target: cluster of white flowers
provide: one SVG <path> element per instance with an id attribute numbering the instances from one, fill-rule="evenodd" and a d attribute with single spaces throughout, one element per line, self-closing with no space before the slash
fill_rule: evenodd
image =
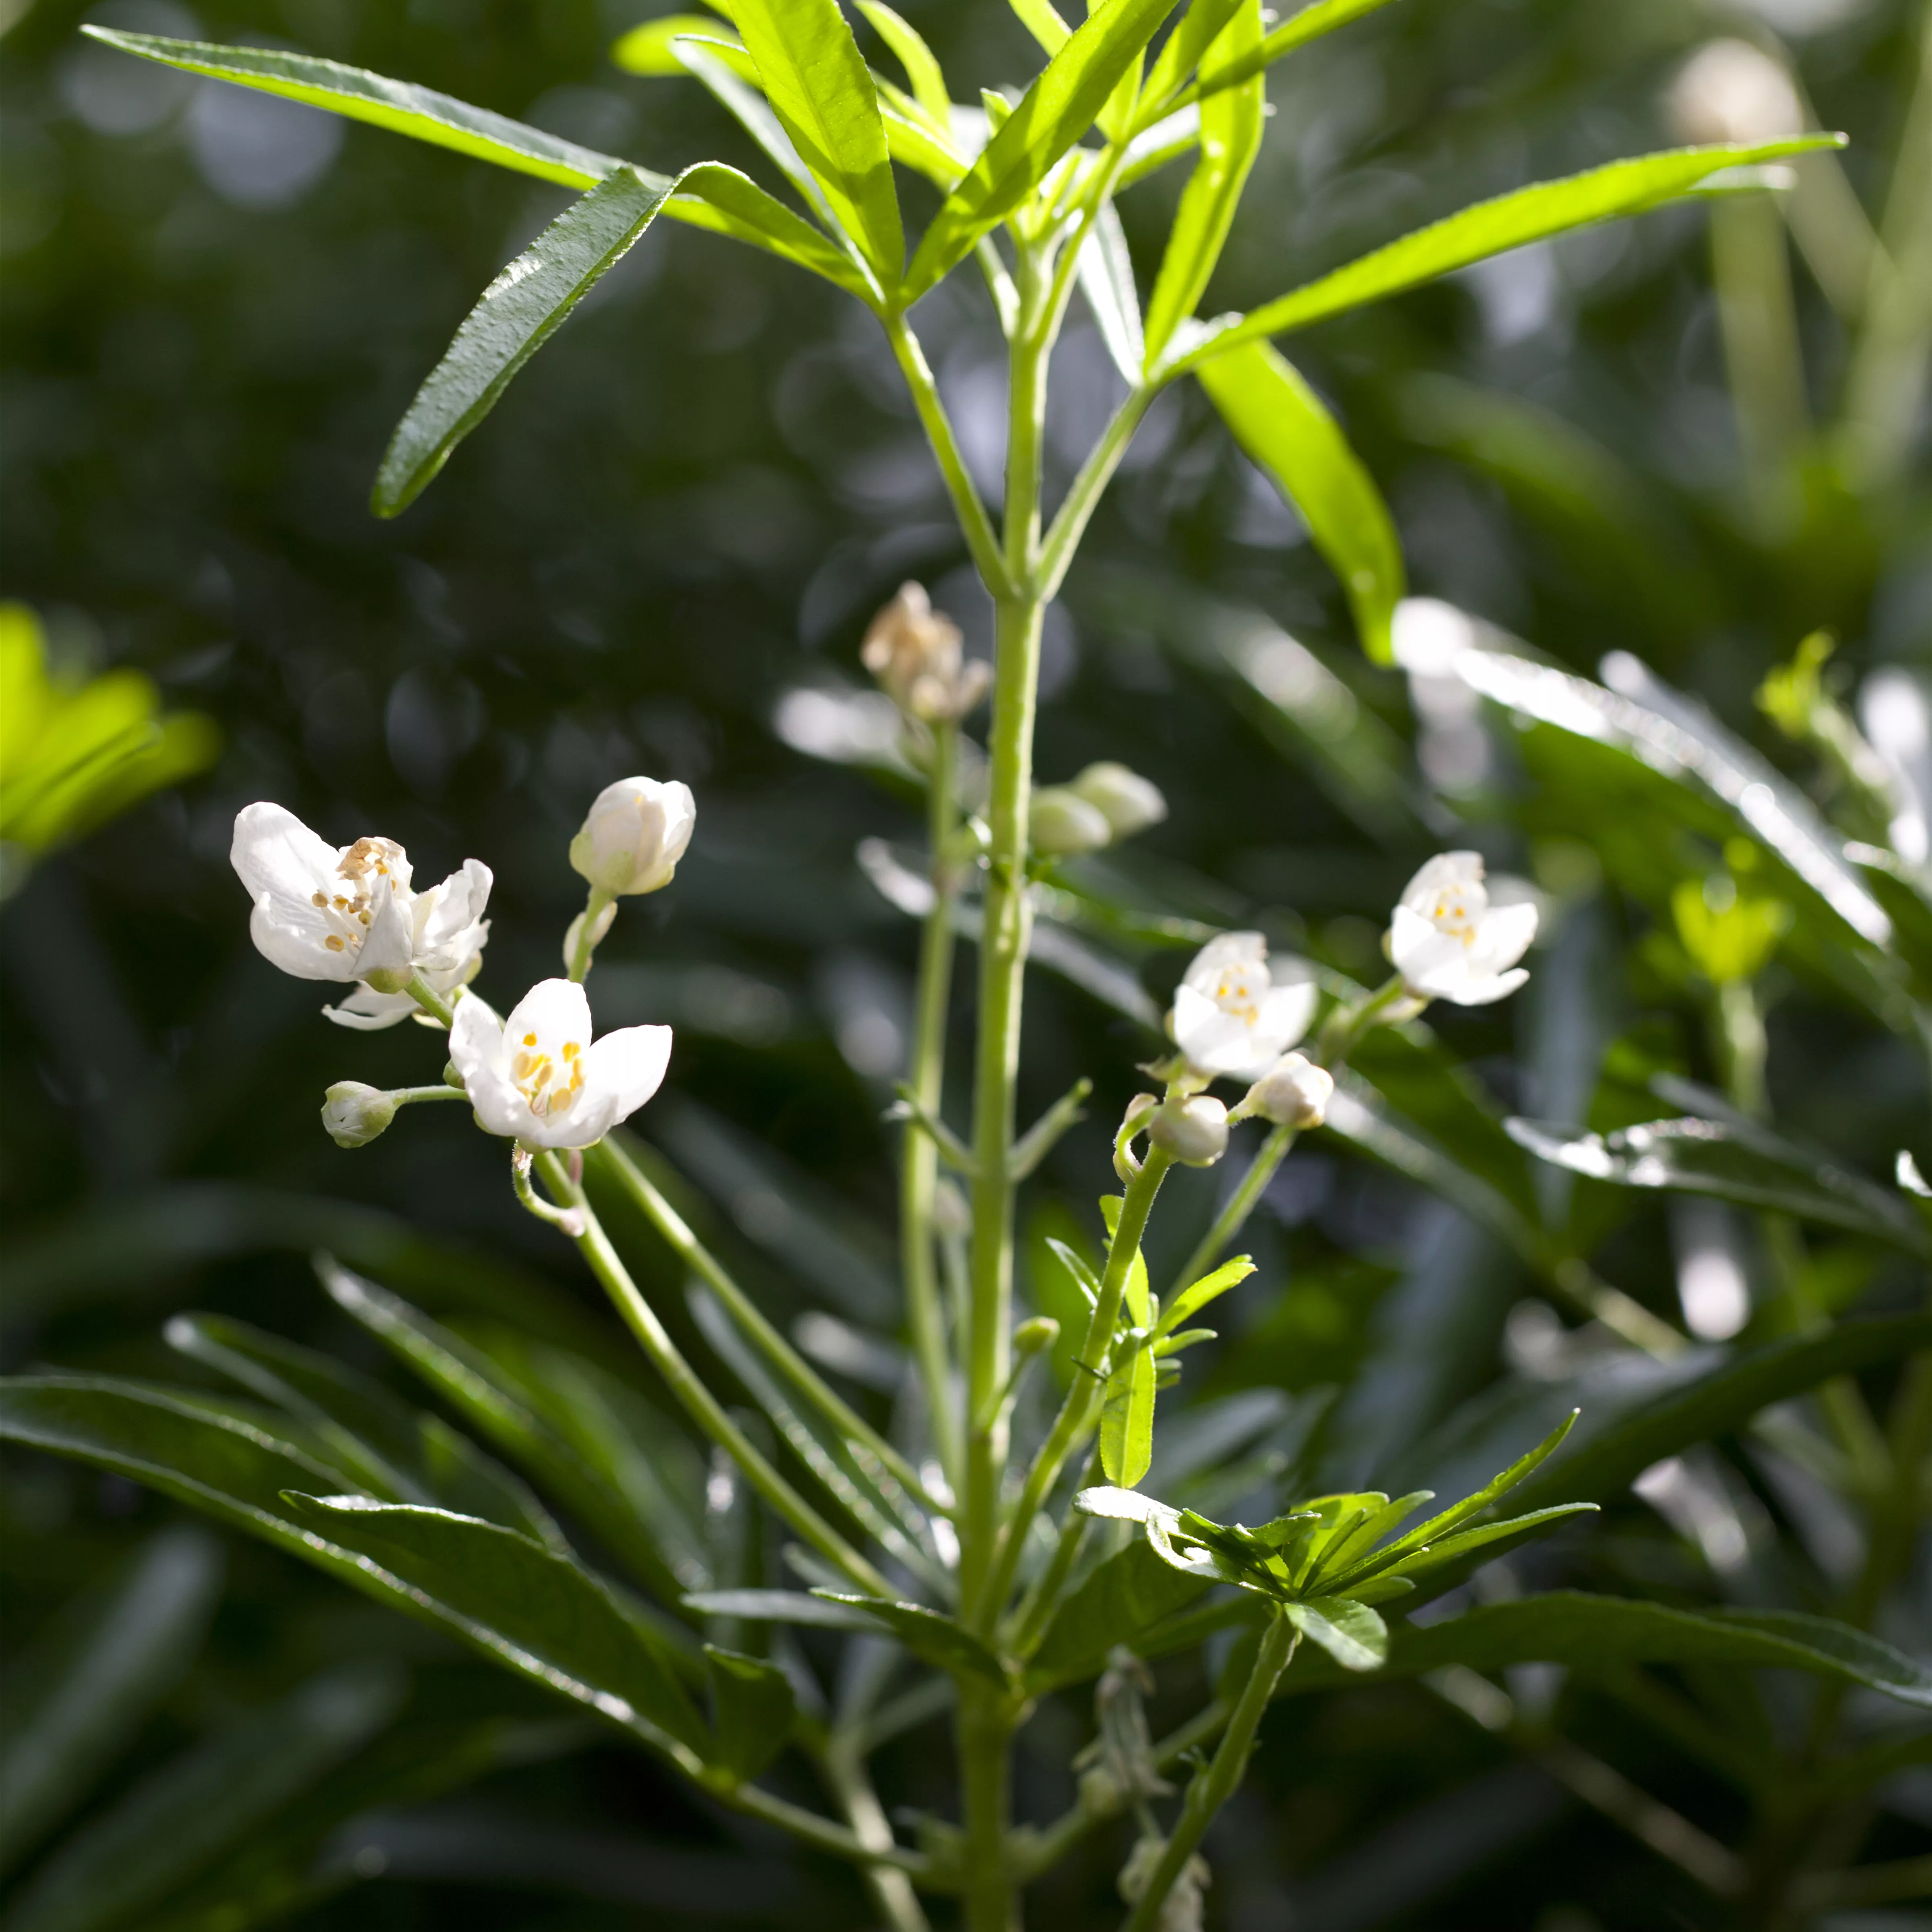
<path id="1" fill-rule="evenodd" d="M 645 1103 L 662 1083 L 672 1040 L 668 1026 L 633 1027 L 594 1040 L 587 998 L 574 980 L 550 979 L 531 988 L 503 1022 L 470 987 L 482 965 L 491 872 L 473 858 L 439 886 L 417 892 L 407 853 L 393 839 L 368 836 L 335 849 L 280 805 L 258 802 L 237 815 L 230 860 L 254 902 L 250 937 L 266 959 L 296 978 L 353 983 L 355 989 L 340 1005 L 322 1010 L 337 1024 L 365 1030 L 389 1026 L 410 1015 L 450 1014 L 449 1057 L 481 1126 L 526 1148 L 577 1149 L 590 1146 Z M 652 892 L 669 883 L 692 838 L 696 807 L 688 787 L 638 776 L 614 784 L 599 795 L 569 850 L 572 865 L 591 885 L 591 906 L 573 926 L 566 954 L 592 948 L 609 927 L 617 897 Z M 325 1127 L 342 1146 L 364 1145 L 387 1128 L 398 1106 L 434 1089 L 388 1094 L 355 1082 L 331 1087 L 322 1113 Z"/>
<path id="2" fill-rule="evenodd" d="M 1264 935 L 1250 932 L 1222 934 L 1196 955 L 1176 992 L 1167 1025 L 1178 1054 L 1164 1102 L 1144 1095 L 1129 1114 L 1168 1156 L 1189 1165 L 1210 1166 L 1225 1153 L 1230 1126 L 1250 1117 L 1300 1130 L 1322 1125 L 1335 1088 L 1330 1071 L 1294 1049 L 1306 1035 L 1320 999 L 1313 968 L 1299 959 L 1270 962 Z M 1491 903 L 1480 854 L 1460 850 L 1432 857 L 1412 878 L 1394 910 L 1385 946 L 1397 976 L 1377 1003 L 1388 1017 L 1436 998 L 1468 1006 L 1491 1004 L 1516 989 L 1528 975 L 1517 963 L 1535 937 L 1538 911 L 1532 901 Z M 1223 1076 L 1250 1082 L 1246 1094 L 1232 1111 L 1201 1089 Z"/>

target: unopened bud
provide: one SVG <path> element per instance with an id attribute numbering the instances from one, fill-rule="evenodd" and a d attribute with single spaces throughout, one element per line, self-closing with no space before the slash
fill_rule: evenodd
<path id="1" fill-rule="evenodd" d="M 561 950 L 566 973 L 575 970 L 579 948 L 584 943 L 586 913 L 579 913 L 568 926 Z M 607 901 L 591 922 L 587 943 L 593 950 L 608 933 L 618 910 L 614 897 Z"/>
<path id="2" fill-rule="evenodd" d="M 1240 1106 L 1243 1113 L 1258 1115 L 1278 1124 L 1306 1130 L 1322 1125 L 1334 1088 L 1334 1078 L 1326 1070 L 1297 1052 L 1284 1054 L 1252 1086 Z"/>
<path id="3" fill-rule="evenodd" d="M 387 1093 L 360 1082 L 344 1082 L 328 1088 L 321 1117 L 326 1130 L 340 1148 L 356 1148 L 368 1144 L 386 1130 L 395 1116 L 396 1104 Z"/>
<path id="4" fill-rule="evenodd" d="M 1064 788 L 1096 808 L 1107 820 L 1114 840 L 1124 839 L 1160 822 L 1168 816 L 1168 807 L 1162 792 L 1151 782 L 1118 762 L 1100 760 L 1088 766 Z"/>
<path id="5" fill-rule="evenodd" d="M 569 848 L 570 863 L 593 887 L 616 896 L 654 892 L 669 883 L 689 843 L 694 824 L 694 801 L 688 787 L 680 782 L 662 782 L 640 776 L 613 783 L 600 793 Z"/>
<path id="6" fill-rule="evenodd" d="M 1749 41 L 1726 38 L 1710 42 L 1695 53 L 1680 70 L 1667 97 L 1670 117 L 1683 136 L 1693 142 L 1762 144 L 1802 131 L 1804 112 L 1792 79 L 1781 64 Z"/>
<path id="7" fill-rule="evenodd" d="M 1035 792 L 1032 802 L 1030 822 L 1030 841 L 1035 853 L 1054 856 L 1071 856 L 1098 850 L 1113 842 L 1114 830 L 1106 815 L 1096 806 L 1067 787 L 1052 787 Z"/>
<path id="8" fill-rule="evenodd" d="M 991 682 L 991 667 L 982 662 L 964 662 L 960 628 L 943 614 L 934 612 L 924 586 L 909 580 L 876 615 L 861 645 L 861 662 L 905 714 L 924 721 L 956 720 L 976 706 Z"/>
<path id="9" fill-rule="evenodd" d="M 1022 1360 L 1051 1348 L 1058 1340 L 1060 1324 L 1053 1318 L 1039 1316 L 1020 1324 L 1013 1334 L 1012 1345 L 1016 1354 Z"/>
<path id="10" fill-rule="evenodd" d="M 1204 1167 L 1213 1165 L 1226 1153 L 1228 1138 L 1228 1113 L 1223 1102 L 1205 1094 L 1184 1100 L 1171 1100 L 1162 1103 L 1150 1118 L 1148 1129 L 1150 1141 L 1184 1165 Z"/>

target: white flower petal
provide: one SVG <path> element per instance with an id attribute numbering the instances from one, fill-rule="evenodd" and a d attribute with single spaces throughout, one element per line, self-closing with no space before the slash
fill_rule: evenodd
<path id="1" fill-rule="evenodd" d="M 1508 996 L 1527 982 L 1529 976 L 1527 969 L 1518 968 L 1485 981 L 1473 983 L 1457 992 L 1442 995 L 1463 1006 L 1479 1006 L 1495 1003 Z"/>
<path id="2" fill-rule="evenodd" d="M 586 1090 L 598 1098 L 608 1092 L 614 1100 L 616 1110 L 612 1125 L 621 1121 L 644 1105 L 658 1090 L 665 1075 L 672 1042 L 672 1029 L 664 1025 L 649 1025 L 622 1029 L 596 1041 L 589 1049 Z"/>
<path id="3" fill-rule="evenodd" d="M 1484 862 L 1479 854 L 1460 850 L 1436 855 L 1418 870 L 1402 894 L 1401 904 L 1426 915 L 1437 898 L 1445 891 L 1483 893 Z"/>
<path id="4" fill-rule="evenodd" d="M 324 932 L 319 918 L 310 926 L 293 924 L 280 916 L 268 893 L 259 898 L 250 915 L 249 934 L 257 950 L 269 962 L 291 976 L 312 980 L 352 981 L 359 976 L 356 962 L 345 953 L 331 953 L 322 944 Z"/>
<path id="5" fill-rule="evenodd" d="M 1261 1017 L 1255 1030 L 1258 1045 L 1264 1047 L 1262 1058 L 1270 1061 L 1304 1037 L 1319 999 L 1318 988 L 1312 980 L 1296 980 L 1275 984 L 1264 997 L 1261 1005 Z"/>
<path id="6" fill-rule="evenodd" d="M 506 1042 L 518 1040 L 529 1033 L 555 1033 L 560 1041 L 568 1039 L 588 1043 L 593 1033 L 587 997 L 580 985 L 560 977 L 538 982 L 514 1006 L 502 1025 Z"/>
<path id="7" fill-rule="evenodd" d="M 286 808 L 268 801 L 250 805 L 236 816 L 231 845 L 231 863 L 253 899 L 259 902 L 265 894 L 275 899 L 288 898 L 303 906 L 309 905 L 311 894 L 332 880 L 340 854 Z"/>
<path id="8" fill-rule="evenodd" d="M 381 994 L 365 986 L 360 986 L 338 1006 L 324 1006 L 322 1013 L 334 1024 L 353 1030 L 374 1030 L 389 1028 L 419 1010 L 415 1000 L 406 993 L 391 994 Z"/>
<path id="9" fill-rule="evenodd" d="M 515 1138 L 531 1118 L 527 1101 L 509 1078 L 505 1062 L 505 1029 L 482 1001 L 472 998 L 464 1000 L 457 1006 L 449 1036 L 449 1057 L 464 1079 L 466 1092 L 479 1122 L 490 1133 Z"/>
<path id="10" fill-rule="evenodd" d="M 1182 983 L 1198 990 L 1209 990 L 1229 970 L 1240 968 L 1254 970 L 1264 968 L 1268 955 L 1264 936 L 1257 932 L 1222 933 L 1202 948 L 1190 965 Z"/>
<path id="11" fill-rule="evenodd" d="M 1514 965 L 1527 950 L 1535 938 L 1538 924 L 1538 908 L 1534 902 L 1526 901 L 1490 908 L 1481 921 L 1476 949 L 1487 968 L 1492 971 Z"/>

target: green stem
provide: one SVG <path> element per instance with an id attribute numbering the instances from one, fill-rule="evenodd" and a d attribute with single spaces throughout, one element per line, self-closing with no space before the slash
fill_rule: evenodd
<path id="1" fill-rule="evenodd" d="M 1095 1308 L 1076 1361 L 1076 1375 L 1048 1436 L 1034 1460 L 1018 1499 L 1001 1529 L 990 1580 L 976 1606 L 981 1624 L 991 1627 L 1012 1585 L 1030 1523 L 1048 1496 L 1068 1456 L 1083 1439 L 1103 1396 L 1106 1364 L 1112 1347 L 1128 1276 L 1171 1157 L 1154 1147 L 1126 1190 Z"/>
<path id="2" fill-rule="evenodd" d="M 1031 1586 L 1016 1611 L 1006 1648 L 1019 1658 L 1029 1657 L 1043 1637 L 1060 1594 L 1078 1557 L 1091 1519 L 1082 1513 L 1070 1510 L 1048 1566 Z M 1091 1486 L 1100 1480 L 1102 1472 L 1097 1447 L 1090 1458 L 1079 1487 Z"/>
<path id="3" fill-rule="evenodd" d="M 1158 391 L 1155 386 L 1135 388 L 1122 402 L 1099 443 L 1088 455 L 1052 520 L 1041 552 L 1038 572 L 1044 596 L 1055 596 L 1094 511 Z"/>
<path id="4" fill-rule="evenodd" d="M 860 1843 L 874 1852 L 896 1852 L 897 1848 L 891 1827 L 853 1738 L 836 1732 L 819 1760 L 826 1781 Z M 892 1932 L 929 1932 L 928 1922 L 904 1870 L 886 1863 L 871 1863 L 865 1868 L 867 1886 Z"/>
<path id="5" fill-rule="evenodd" d="M 932 1136 L 909 1124 L 902 1147 L 900 1192 L 901 1242 L 909 1324 L 926 1398 L 932 1437 L 941 1468 L 956 1492 L 963 1481 L 963 1453 L 939 1283 L 933 1219 L 938 1181 L 938 1150 Z M 954 770 L 958 732 L 956 723 L 942 720 L 932 726 L 932 755 L 928 776 L 928 844 L 934 896 L 921 934 L 914 1031 L 909 1084 L 916 1104 L 937 1120 L 943 1095 L 947 1021 L 955 941 L 952 921 L 956 892 L 952 867 L 946 856 L 955 826 Z"/>
<path id="6" fill-rule="evenodd" d="M 916 1472 L 902 1455 L 832 1389 L 760 1311 L 613 1136 L 590 1150 L 590 1156 L 614 1178 L 678 1257 L 715 1294 L 764 1358 L 811 1402 L 842 1436 L 865 1445 L 926 1509 L 944 1514 L 942 1504 L 927 1493 Z"/>
<path id="7" fill-rule="evenodd" d="M 451 1025 L 453 1015 L 452 1006 L 446 998 L 431 987 L 421 973 L 413 974 L 405 990 L 418 1004 L 447 1028 Z"/>
<path id="8" fill-rule="evenodd" d="M 568 978 L 580 984 L 586 977 L 599 937 L 596 929 L 602 915 L 614 902 L 613 895 L 593 886 L 588 893 L 586 905 L 575 924 L 576 939 L 568 965 Z"/>
<path id="9" fill-rule="evenodd" d="M 989 591 L 998 598 L 1011 589 L 1006 568 L 986 508 L 973 482 L 921 345 L 902 316 L 885 319 L 887 336 L 940 467 L 972 558 Z"/>
<path id="10" fill-rule="evenodd" d="M 790 1485 L 749 1439 L 684 1359 L 621 1261 L 579 1185 L 572 1183 L 562 1162 L 554 1151 L 538 1156 L 545 1183 L 554 1196 L 582 1212 L 585 1225 L 576 1244 L 664 1381 L 701 1430 L 729 1454 L 762 1497 L 804 1540 L 868 1594 L 890 1597 L 896 1594 L 884 1576 Z"/>
<path id="11" fill-rule="evenodd" d="M 1213 1816 L 1238 1788 L 1244 1776 L 1258 1726 L 1280 1676 L 1292 1658 L 1298 1642 L 1295 1630 L 1280 1610 L 1276 1610 L 1262 1640 L 1253 1666 L 1211 1762 L 1190 1784 L 1180 1814 L 1157 1865 L 1124 1925 L 1123 1932 L 1156 1932 L 1168 1892 L 1184 1870 Z"/>
<path id="12" fill-rule="evenodd" d="M 705 1779 L 706 1787 L 734 1808 L 778 1826 L 810 1845 L 869 1870 L 883 1867 L 916 1880 L 928 1876 L 931 1862 L 921 1854 L 894 1846 L 868 1843 L 856 1832 L 748 1783 L 726 1786 Z"/>
<path id="13" fill-rule="evenodd" d="M 440 1082 L 433 1084 L 388 1090 L 385 1096 L 397 1106 L 435 1102 L 468 1100 L 466 1090 Z"/>
<path id="14" fill-rule="evenodd" d="M 962 1902 L 965 1932 L 1016 1932 L 1017 1922 L 1012 1877 L 1009 1864 L 1007 1821 L 1010 1807 L 1010 1742 L 1014 1718 L 1010 1702 L 996 1688 L 968 1672 L 959 1680 L 958 1742 L 965 1832 Z"/>

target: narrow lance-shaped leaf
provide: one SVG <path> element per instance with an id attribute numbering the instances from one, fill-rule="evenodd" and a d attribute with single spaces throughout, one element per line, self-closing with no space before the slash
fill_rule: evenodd
<path id="1" fill-rule="evenodd" d="M 1316 0 L 1272 29 L 1258 46 L 1234 52 L 1223 44 L 1213 47 L 1202 62 L 1197 95 L 1204 100 L 1218 91 L 1239 86 L 1289 52 L 1388 3 L 1387 0 Z"/>
<path id="2" fill-rule="evenodd" d="M 838 221 L 868 262 L 884 291 L 896 286 L 904 260 L 904 238 L 886 140 L 873 80 L 836 0 L 734 0 L 731 14 L 741 38 L 758 64 L 766 96 L 803 160 L 820 184 Z"/>
<path id="3" fill-rule="evenodd" d="M 687 70 L 674 43 L 692 35 L 713 43 L 735 42 L 736 38 L 718 17 L 708 15 L 674 14 L 649 20 L 628 30 L 610 46 L 610 58 L 615 64 L 631 73 L 657 77 L 677 77 Z"/>
<path id="4" fill-rule="evenodd" d="M 950 130 L 951 115 L 950 95 L 939 63 L 924 39 L 898 14 L 879 0 L 856 0 L 860 11 L 886 43 L 904 69 L 914 99 L 940 130 Z"/>
<path id="5" fill-rule="evenodd" d="M 1151 1462 L 1156 1370 L 1151 1348 L 1138 1346 L 1112 1370 L 1106 1387 L 1100 1426 L 1100 1444 L 1103 1468 L 1110 1483 L 1130 1488 L 1143 1478 Z"/>
<path id="6" fill-rule="evenodd" d="M 1244 315 L 1222 317 L 1196 338 L 1182 331 L 1160 374 L 1166 380 L 1248 343 L 1300 328 L 1532 242 L 1600 221 L 1642 212 L 1684 193 L 1720 170 L 1844 143 L 1843 136 L 1817 134 L 1756 146 L 1725 144 L 1669 151 L 1612 164 L 1558 180 L 1537 184 L 1467 208 Z"/>
<path id="7" fill-rule="evenodd" d="M 1255 1273 L 1255 1263 L 1246 1255 L 1232 1258 L 1178 1292 L 1162 1311 L 1154 1330 L 1158 1336 L 1170 1335 L 1201 1308 Z"/>
<path id="8" fill-rule="evenodd" d="M 778 1757 L 788 1741 L 796 1707 L 791 1684 L 782 1671 L 769 1661 L 706 1644 L 704 1648 L 710 1685 L 714 1743 L 710 1754 L 714 1761 L 742 1780 L 755 1778 Z"/>
<path id="9" fill-rule="evenodd" d="M 482 421 L 516 374 L 598 279 L 628 251 L 664 206 L 672 185 L 625 168 L 601 181 L 554 222 L 490 285 L 413 401 L 392 440 L 375 484 L 371 505 L 379 515 L 394 516 L 406 506 L 438 472 L 457 443 Z"/>
<path id="10" fill-rule="evenodd" d="M 1451 1665 L 1493 1671 L 1519 1662 L 1549 1661 L 1588 1673 L 1644 1664 L 1711 1664 L 1792 1668 L 1875 1690 L 1919 1708 L 1932 1708 L 1932 1669 L 1858 1630 L 1832 1619 L 1790 1612 L 1684 1609 L 1632 1599 L 1558 1592 L 1482 1606 L 1426 1627 L 1400 1626 L 1394 1632 L 1384 1674 L 1407 1677 Z M 1331 1688 L 1344 1680 L 1340 1672 L 1312 1660 L 1284 1676 L 1278 1695 Z"/>
<path id="11" fill-rule="evenodd" d="M 1240 447 L 1302 515 L 1318 552 L 1342 583 L 1364 650 L 1380 665 L 1393 659 L 1392 623 L 1402 596 L 1402 544 L 1372 476 L 1299 370 L 1264 341 L 1253 343 L 1201 366 L 1196 374 Z"/>
<path id="12" fill-rule="evenodd" d="M 1130 388 L 1142 382 L 1145 345 L 1131 257 L 1118 212 L 1111 198 L 1101 205 L 1083 242 L 1077 266 L 1081 286 L 1112 360 Z"/>
<path id="13" fill-rule="evenodd" d="M 1157 116 L 1198 64 L 1237 10 L 1246 4 L 1248 0 L 1190 0 L 1148 74 L 1142 102 L 1142 120 Z"/>
<path id="14" fill-rule="evenodd" d="M 1317 1645 L 1345 1670 L 1358 1672 L 1376 1670 L 1386 1660 L 1388 1648 L 1388 1631 L 1381 1616 L 1367 1605 L 1345 1598 L 1319 1597 L 1283 1604 L 1281 1610 L 1300 1633 Z"/>
<path id="15" fill-rule="evenodd" d="M 1093 124 L 1120 80 L 1173 6 L 1175 0 L 1108 0 L 1080 26 L 1040 76 L 934 216 L 907 272 L 902 297 L 910 302 L 933 286 L 971 249 L 977 239 L 1008 215 Z"/>
<path id="16" fill-rule="evenodd" d="M 110 46 L 159 63 L 301 102 L 565 185 L 587 189 L 626 164 L 618 160 L 440 93 L 332 61 L 278 50 L 227 46 L 130 33 L 88 24 L 80 31 Z"/>
<path id="17" fill-rule="evenodd" d="M 1222 253 L 1240 198 L 1261 143 L 1265 114 L 1263 77 L 1258 71 L 1243 85 L 1222 91 L 1202 106 L 1199 127 L 1199 154 L 1171 228 L 1147 314 L 1147 354 L 1156 363 L 1181 321 L 1193 314 Z M 1237 53 L 1259 45 L 1262 31 L 1259 0 L 1244 0 L 1214 46 Z"/>
<path id="18" fill-rule="evenodd" d="M 739 122 L 821 220 L 830 227 L 836 227 L 836 219 L 822 189 L 758 86 L 755 68 L 751 78 L 742 78 L 722 56 L 724 50 L 714 40 L 687 38 L 677 42 L 673 50 L 682 68 L 700 81 Z"/>

